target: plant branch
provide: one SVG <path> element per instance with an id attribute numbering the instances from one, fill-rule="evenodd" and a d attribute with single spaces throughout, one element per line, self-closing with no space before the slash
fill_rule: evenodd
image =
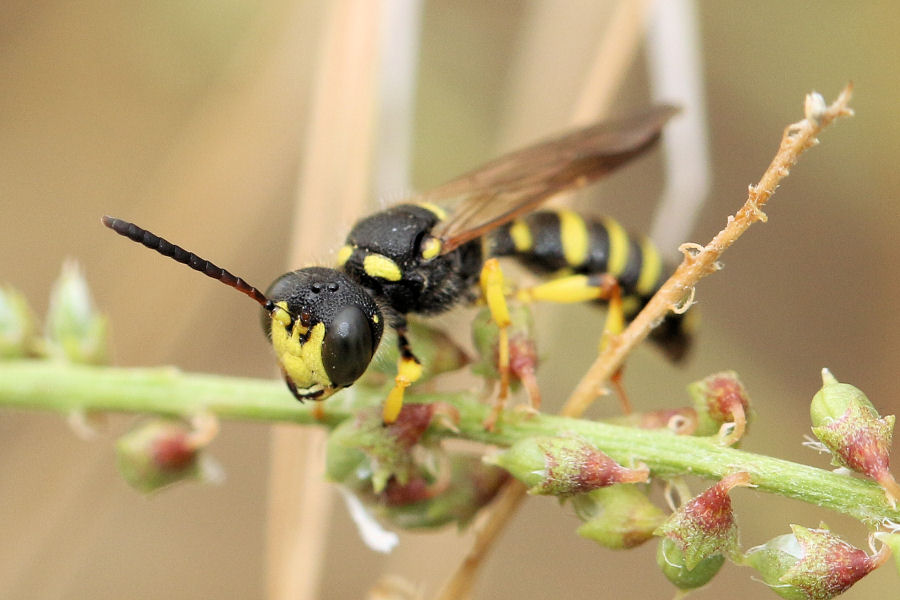
<path id="1" fill-rule="evenodd" d="M 778 151 L 756 186 L 750 185 L 748 199 L 738 212 L 728 219 L 727 225 L 703 248 L 683 247 L 684 258 L 676 270 L 622 334 L 612 339 L 605 351 L 601 353 L 578 384 L 562 410 L 563 415 L 580 416 L 602 389 L 602 387 L 623 363 L 627 355 L 648 336 L 653 328 L 669 311 L 692 298 L 695 285 L 704 277 L 718 270 L 717 260 L 754 222 L 766 220 L 762 209 L 803 152 L 817 143 L 816 136 L 826 127 L 839 117 L 853 115 L 849 105 L 853 85 L 847 85 L 832 105 L 825 107 L 822 97 L 815 93 L 807 95 L 804 119 L 786 127 Z"/>
<path id="2" fill-rule="evenodd" d="M 296 403 L 281 381 L 186 373 L 173 368 L 124 368 L 87 366 L 40 360 L 0 361 L 0 407 L 45 410 L 63 413 L 75 411 L 150 414 L 187 418 L 207 412 L 222 418 L 276 423 L 311 424 L 333 427 L 365 407 L 381 405 L 384 390 L 356 386 L 333 396 L 324 405 L 324 416 L 317 420 L 313 403 Z M 410 394 L 410 402 L 445 403 L 456 407 L 460 416 L 457 432 L 444 435 L 505 447 L 529 437 L 573 434 L 584 438 L 623 465 L 645 462 L 656 477 L 687 473 L 714 480 L 736 471 L 749 472 L 753 484 L 761 490 L 819 505 L 872 524 L 888 518 L 900 522 L 900 510 L 889 508 L 882 489 L 876 483 L 770 457 L 720 446 L 714 438 L 678 436 L 662 430 L 647 430 L 551 415 L 527 416 L 508 410 L 496 431 L 486 431 L 482 424 L 491 408 L 466 393 Z"/>
<path id="3" fill-rule="evenodd" d="M 821 96 L 815 93 L 807 95 L 804 119 L 786 128 L 778 151 L 757 185 L 750 187 L 747 201 L 710 243 L 695 253 L 690 246 L 683 246 L 684 259 L 676 270 L 622 334 L 613 338 L 584 375 L 564 405 L 561 415 L 579 418 L 602 391 L 604 385 L 621 366 L 627 356 L 673 308 L 692 300 L 694 287 L 699 280 L 718 269 L 716 261 L 754 222 L 766 219 L 761 209 L 774 193 L 780 181 L 789 174 L 789 169 L 804 151 L 817 143 L 816 136 L 838 117 L 853 115 L 848 106 L 853 86 L 848 84 L 831 106 L 826 107 Z M 515 481 L 508 484 L 499 500 L 486 509 L 476 533 L 476 540 L 469 552 L 439 595 L 437 600 L 447 600 L 468 595 L 473 583 L 475 571 L 494 541 L 526 496 L 526 487 Z"/>

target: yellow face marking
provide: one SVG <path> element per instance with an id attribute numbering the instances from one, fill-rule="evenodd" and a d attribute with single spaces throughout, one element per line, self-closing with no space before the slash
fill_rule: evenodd
<path id="1" fill-rule="evenodd" d="M 636 292 L 642 296 L 646 296 L 653 292 L 655 286 L 658 281 L 662 271 L 662 261 L 656 248 L 647 237 L 641 240 L 642 260 L 642 265 L 640 275 L 636 287 Z"/>
<path id="2" fill-rule="evenodd" d="M 273 318 L 271 332 L 272 343 L 278 361 L 285 373 L 300 391 L 319 385 L 327 390 L 332 384 L 326 372 L 322 359 L 322 346 L 325 334 L 325 326 L 322 322 L 315 325 L 310 330 L 296 323 L 290 334 L 282 324 Z M 309 336 L 305 342 L 301 342 L 300 337 L 302 333 L 301 329 L 309 332 Z"/>
<path id="3" fill-rule="evenodd" d="M 364 259 L 363 266 L 365 273 L 371 277 L 384 279 L 390 281 L 399 281 L 402 277 L 402 273 L 400 268 L 396 262 L 385 256 L 380 254 L 369 254 Z"/>
<path id="4" fill-rule="evenodd" d="M 445 210 L 439 206 L 430 202 L 425 201 L 421 202 L 418 202 L 417 205 L 431 212 L 441 221 L 446 220 L 447 214 Z"/>
<path id="5" fill-rule="evenodd" d="M 616 221 L 610 218 L 604 218 L 602 222 L 608 234 L 609 242 L 609 255 L 607 267 L 607 272 L 617 278 L 624 270 L 627 264 L 629 252 L 629 242 L 627 234 L 622 226 Z"/>
<path id="6" fill-rule="evenodd" d="M 349 245 L 345 245 L 338 251 L 337 256 L 337 264 L 342 267 L 349 259 L 353 251 L 353 247 Z"/>
<path id="7" fill-rule="evenodd" d="M 567 263 L 572 266 L 578 266 L 584 263 L 588 257 L 589 239 L 587 227 L 584 220 L 577 214 L 570 210 L 561 210 L 557 213 L 560 220 L 560 235 L 564 257 Z"/>
<path id="8" fill-rule="evenodd" d="M 281 301 L 275 304 L 280 310 L 273 311 L 272 316 L 273 323 L 278 322 L 284 327 L 290 326 L 291 318 L 288 309 L 286 301 Z"/>
<path id="9" fill-rule="evenodd" d="M 519 252 L 525 252 L 530 251 L 533 245 L 533 240 L 531 231 L 525 221 L 518 219 L 513 222 L 509 229 L 509 234 L 513 242 L 515 249 Z"/>
<path id="10" fill-rule="evenodd" d="M 425 260 L 430 260 L 436 257 L 440 253 L 442 245 L 439 239 L 432 237 L 428 237 L 423 245 L 422 256 Z"/>

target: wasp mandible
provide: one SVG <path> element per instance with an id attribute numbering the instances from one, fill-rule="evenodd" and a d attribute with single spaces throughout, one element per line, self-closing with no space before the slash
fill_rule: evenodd
<path id="1" fill-rule="evenodd" d="M 630 303 L 626 318 L 633 316 L 661 285 L 666 275 L 656 250 L 648 242 L 628 236 L 620 225 L 611 219 L 586 219 L 569 210 L 536 211 L 540 204 L 557 193 L 585 186 L 647 151 L 657 142 L 664 125 L 678 110 L 665 104 L 624 120 L 605 122 L 579 129 L 506 155 L 430 191 L 357 221 L 337 255 L 337 268 L 307 267 L 281 275 L 264 293 L 224 269 L 132 223 L 106 216 L 101 221 L 114 231 L 244 293 L 263 306 L 263 328 L 271 342 L 287 386 L 298 400 L 322 400 L 353 383 L 363 374 L 375 354 L 386 324 L 396 332 L 400 356 L 395 387 L 385 404 L 384 422 L 395 420 L 402 404 L 403 389 L 418 378 L 421 368 L 407 337 L 407 314 L 436 315 L 475 297 L 479 276 L 488 257 L 509 256 L 544 274 L 565 271 L 577 279 L 576 297 L 597 298 L 598 275 L 612 276 Z M 653 333 L 653 338 L 674 360 L 682 357 L 690 340 L 679 315 L 670 315 Z M 572 294 L 572 286 L 563 286 L 564 294 Z"/>

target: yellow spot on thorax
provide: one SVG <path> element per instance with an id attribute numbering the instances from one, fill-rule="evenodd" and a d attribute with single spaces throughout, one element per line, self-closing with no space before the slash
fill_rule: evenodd
<path id="1" fill-rule="evenodd" d="M 338 251 L 337 256 L 337 264 L 342 267 L 349 259 L 353 251 L 353 247 L 349 245 L 345 245 Z"/>
<path id="2" fill-rule="evenodd" d="M 439 206 L 430 202 L 425 201 L 416 203 L 416 205 L 427 210 L 431 211 L 440 221 L 446 220 L 447 214 L 445 210 Z"/>
<path id="3" fill-rule="evenodd" d="M 570 210 L 559 210 L 558 215 L 560 222 L 560 235 L 564 257 L 569 266 L 580 266 L 585 262 L 588 256 L 589 244 L 589 238 L 586 223 L 578 214 Z"/>
<path id="4" fill-rule="evenodd" d="M 423 245 L 422 256 L 425 260 L 430 260 L 436 257 L 440 253 L 442 246 L 441 242 L 438 238 L 432 237 L 428 237 Z"/>
<path id="5" fill-rule="evenodd" d="M 623 227 L 616 220 L 609 218 L 604 218 L 602 222 L 608 234 L 609 244 L 609 255 L 607 267 L 607 272 L 615 277 L 620 276 L 624 270 L 627 264 L 629 252 L 629 241 L 628 236 Z"/>
<path id="6" fill-rule="evenodd" d="M 509 234 L 513 242 L 515 249 L 519 252 L 526 252 L 531 250 L 533 246 L 533 239 L 530 228 L 524 220 L 516 219 L 509 228 Z"/>
<path id="7" fill-rule="evenodd" d="M 384 279 L 390 281 L 399 281 L 402 277 L 402 271 L 396 262 L 383 255 L 374 253 L 368 255 L 364 258 L 363 265 L 364 271 L 371 277 Z"/>

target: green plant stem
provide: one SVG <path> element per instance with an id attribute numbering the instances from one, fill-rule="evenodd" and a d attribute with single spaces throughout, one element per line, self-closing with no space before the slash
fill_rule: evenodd
<path id="1" fill-rule="evenodd" d="M 139 413 L 186 417 L 205 411 L 227 419 L 334 426 L 365 406 L 377 406 L 385 396 L 382 391 L 356 386 L 326 401 L 322 418 L 316 418 L 315 403 L 296 403 L 281 381 L 186 373 L 173 368 L 126 368 L 82 366 L 47 361 L 25 360 L 0 362 L 0 407 L 68 412 L 78 411 Z M 832 509 L 873 525 L 885 519 L 900 522 L 900 511 L 888 507 L 883 490 L 873 482 L 775 458 L 719 446 L 710 438 L 679 436 L 663 431 L 638 429 L 598 422 L 546 415 L 529 417 L 513 412 L 505 413 L 495 432 L 486 431 L 482 424 L 490 408 L 464 393 L 410 394 L 409 402 L 442 402 L 454 406 L 460 413 L 457 437 L 504 447 L 526 437 L 568 434 L 580 435 L 622 464 L 646 463 L 654 475 L 663 477 L 686 473 L 715 480 L 735 471 L 747 471 L 757 489 Z"/>

